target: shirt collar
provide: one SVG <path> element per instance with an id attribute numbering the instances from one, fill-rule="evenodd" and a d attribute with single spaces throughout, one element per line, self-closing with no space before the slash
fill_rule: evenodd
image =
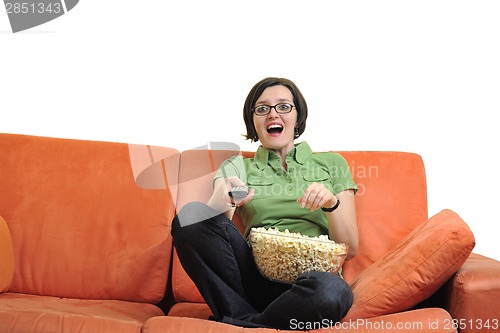
<path id="1" fill-rule="evenodd" d="M 312 155 L 312 150 L 306 142 L 302 142 L 294 145 L 296 146 L 289 153 L 289 155 L 292 154 L 296 162 L 300 164 L 304 164 L 308 157 Z M 259 146 L 259 147 L 254 157 L 254 160 L 261 171 L 264 169 L 268 163 L 269 159 L 269 155 L 274 152 L 263 147 L 264 146 Z"/>

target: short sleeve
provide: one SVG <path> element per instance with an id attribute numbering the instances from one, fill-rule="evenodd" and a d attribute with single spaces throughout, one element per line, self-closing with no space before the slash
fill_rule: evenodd
<path id="1" fill-rule="evenodd" d="M 328 166 L 330 170 L 330 174 L 332 175 L 332 181 L 333 193 L 337 194 L 343 191 L 351 189 L 356 193 L 358 189 L 353 179 L 349 166 L 347 162 L 343 156 L 337 153 L 328 153 L 329 157 L 329 161 Z"/>
<path id="2" fill-rule="evenodd" d="M 214 181 L 219 178 L 227 178 L 235 176 L 242 180 L 245 184 L 247 181 L 245 162 L 245 158 L 242 156 L 234 156 L 229 158 L 223 162 L 217 171 L 214 177 Z"/>

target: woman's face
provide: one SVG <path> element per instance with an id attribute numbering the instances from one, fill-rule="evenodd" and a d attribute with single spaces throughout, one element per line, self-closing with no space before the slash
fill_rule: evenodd
<path id="1" fill-rule="evenodd" d="M 294 130 L 297 120 L 297 111 L 295 105 L 290 113 L 278 114 L 273 107 L 268 115 L 259 116 L 254 113 L 253 118 L 254 125 L 259 139 L 261 143 L 265 148 L 274 150 L 285 154 L 294 147 Z M 286 86 L 278 85 L 266 88 L 256 102 L 254 107 L 262 105 L 274 106 L 279 103 L 287 103 L 294 105 L 293 101 L 293 96 L 291 92 Z"/>

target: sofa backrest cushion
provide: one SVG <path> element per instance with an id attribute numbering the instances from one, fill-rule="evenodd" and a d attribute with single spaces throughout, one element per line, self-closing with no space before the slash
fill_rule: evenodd
<path id="1" fill-rule="evenodd" d="M 349 165 L 355 181 L 359 188 L 356 199 L 357 220 L 360 238 L 360 243 L 357 256 L 343 265 L 343 277 L 349 282 L 386 253 L 418 226 L 428 219 L 425 169 L 421 157 L 415 153 L 397 152 L 349 152 L 340 152 Z M 224 159 L 239 152 L 211 150 L 183 151 L 181 155 L 179 182 L 178 208 L 191 201 L 199 201 L 206 202 L 212 193 L 212 180 L 214 173 Z M 174 252 L 172 279 L 174 297 L 178 301 L 203 302 L 196 288 L 184 271 Z M 244 157 L 253 157 L 253 152 L 241 152 Z M 236 224 L 241 227 L 240 219 L 235 215 Z"/>
<path id="2" fill-rule="evenodd" d="M 0 215 L 0 293 L 8 291 L 13 277 L 14 269 L 14 260 L 13 247 L 9 229 L 4 219 Z"/>
<path id="3" fill-rule="evenodd" d="M 178 195 L 177 200 L 177 212 L 187 203 L 195 201 L 207 202 L 212 193 L 212 184 L 215 172 L 222 162 L 228 158 L 239 154 L 239 151 L 225 150 L 193 149 L 195 150 L 187 150 L 182 152 L 180 161 Z M 196 287 L 183 268 L 174 248 L 174 253 L 172 265 L 172 290 L 174 297 L 177 302 L 185 301 L 190 302 L 204 302 Z M 236 222 L 242 232 L 243 230 L 241 223 Z"/>
<path id="4" fill-rule="evenodd" d="M 8 134 L 0 134 L 0 213 L 8 223 L 14 248 L 15 270 L 10 291 L 22 293 L 92 299 L 111 299 L 157 303 L 164 295 L 169 273 L 172 243 L 170 233 L 170 225 L 175 212 L 174 200 L 168 188 L 158 189 L 144 189 L 136 185 L 127 144 L 51 138 Z"/>
<path id="5" fill-rule="evenodd" d="M 346 281 L 350 282 L 359 274 L 388 252 L 413 230 L 428 219 L 426 178 L 424 165 L 422 159 L 418 154 L 403 152 L 346 152 L 339 152 L 346 159 L 358 188 L 355 201 L 358 227 L 360 242 L 357 256 L 344 264 L 342 273 Z"/>

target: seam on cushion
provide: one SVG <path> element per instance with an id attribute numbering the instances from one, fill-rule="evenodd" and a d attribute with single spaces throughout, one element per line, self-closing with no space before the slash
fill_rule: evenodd
<path id="1" fill-rule="evenodd" d="M 173 263 L 174 257 L 174 248 L 173 237 L 171 236 L 172 224 L 172 219 L 177 215 L 177 200 L 178 190 L 175 199 L 171 190 L 168 179 L 167 168 L 165 161 L 165 158 L 161 160 L 162 171 L 165 183 L 165 189 L 169 195 L 174 207 L 173 208 L 173 218 L 169 220 L 167 218 L 167 234 L 166 249 L 171 251 L 170 256 L 168 262 L 164 262 L 163 271 L 163 277 L 162 281 L 165 281 L 164 291 L 162 299 L 169 296 L 169 290 L 166 289 L 169 287 L 169 280 L 172 276 Z M 179 152 L 179 158 L 178 160 L 176 173 L 177 173 L 175 181 L 178 182 L 180 175 L 180 163 L 181 161 Z M 172 298 L 175 299 L 173 290 L 171 285 L 170 287 L 172 290 Z M 148 144 L 148 151 L 151 154 L 150 146 Z M 170 284 L 173 285 L 172 280 L 170 280 Z"/>
<path id="2" fill-rule="evenodd" d="M 465 282 L 460 274 L 456 274 L 456 282 L 462 286 L 466 283 Z"/>
<path id="3" fill-rule="evenodd" d="M 163 292 L 162 300 L 166 295 L 167 297 L 168 292 L 167 288 L 169 283 L 169 274 L 172 262 L 172 252 L 169 259 L 169 263 L 167 265 L 167 260 L 164 261 L 162 272 L 162 281 L 165 281 L 161 287 L 164 291 Z M 168 237 L 165 243 L 167 243 L 165 247 L 167 251 L 168 250 L 173 248 L 173 242 L 171 239 L 170 244 L 168 246 L 168 242 L 169 244 Z M 168 228 L 167 236 L 171 235 L 170 234 L 170 231 L 171 227 L 170 225 Z"/>
<path id="4" fill-rule="evenodd" d="M 179 279 L 178 274 L 179 274 L 178 269 L 178 265 L 174 263 L 175 260 L 176 260 L 177 255 L 175 252 L 175 246 L 173 251 L 172 266 L 172 270 L 173 278 L 172 282 L 173 296 L 175 301 L 177 302 L 177 295 L 179 292 L 179 287 L 177 281 Z M 174 264 L 175 264 L 175 268 L 174 265 Z M 175 278 L 175 283 L 174 281 Z"/>
<path id="5" fill-rule="evenodd" d="M 423 260 L 409 272 L 396 281 L 386 288 L 385 288 L 375 295 L 361 304 L 357 306 L 356 307 L 356 308 L 364 304 L 368 303 L 383 293 L 390 290 L 391 289 L 397 284 L 404 280 L 406 278 L 407 278 L 410 273 L 414 271 L 427 261 L 428 260 Z M 446 241 L 444 242 L 432 252 L 430 256 L 425 258 L 427 258 L 432 257 L 435 253 L 451 240 L 451 237 L 447 237 Z M 469 251 L 469 247 L 467 247 L 466 251 L 458 258 L 453 262 L 451 263 L 454 264 L 460 259 Z M 447 270 L 453 265 L 448 265 L 445 270 Z M 415 295 L 417 293 L 413 293 L 411 296 Z M 440 276 L 444 273 L 442 273 L 438 276 Z M 435 279 L 431 280 L 434 281 Z"/>
<path id="6" fill-rule="evenodd" d="M 437 278 L 442 276 L 443 275 L 445 271 L 449 270 L 450 267 L 454 266 L 454 264 L 463 258 L 467 253 L 470 249 L 468 246 L 463 253 L 454 261 L 453 260 L 452 264 L 447 266 L 445 270 L 444 270 L 435 278 L 429 281 L 431 281 L 431 282 L 436 280 Z M 416 292 L 412 294 L 412 296 L 416 294 L 418 292 Z M 445 280 L 444 282 L 446 282 Z"/>
<path id="7" fill-rule="evenodd" d="M 362 304 L 365 304 L 372 300 L 378 296 L 394 288 L 395 285 L 399 283 L 403 280 L 408 277 L 409 273 L 405 275 L 400 279 L 394 283 L 393 283 L 388 287 L 384 289 L 371 298 Z M 430 281 L 430 282 L 434 281 L 443 274 L 446 269 L 447 271 L 452 265 L 448 265 L 444 271 L 443 269 L 443 272 L 435 278 Z M 454 264 L 465 255 L 467 255 L 465 251 L 460 257 L 455 260 L 455 261 L 451 263 Z M 410 296 L 414 296 L 421 289 L 417 289 L 415 292 L 410 295 Z M 420 267 L 423 263 L 422 261 L 418 266 L 414 267 L 416 268 Z M 439 247 L 439 248 L 448 242 L 448 241 L 444 243 Z M 415 272 L 415 269 L 411 270 Z M 433 254 L 436 252 L 434 250 Z M 468 252 L 468 247 L 467 250 Z"/>
<path id="8" fill-rule="evenodd" d="M 407 277 L 411 272 L 415 271 L 415 269 L 421 266 L 426 260 L 424 260 L 420 262 L 420 263 L 407 273 L 401 277 L 401 278 L 394 282 L 389 286 L 383 289 L 379 292 L 361 304 L 365 304 L 387 291 L 393 288 L 394 286 L 395 285 L 399 283 Z M 431 253 L 431 256 L 435 254 L 438 250 L 448 242 L 450 238 L 448 237 L 446 241 L 444 242 Z M 388 254 L 392 252 L 394 251 L 390 251 Z M 425 257 L 428 258 L 430 257 Z"/>

